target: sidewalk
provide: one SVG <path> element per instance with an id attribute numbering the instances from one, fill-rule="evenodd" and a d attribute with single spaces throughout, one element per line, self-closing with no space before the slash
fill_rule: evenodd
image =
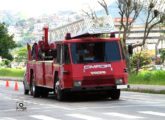
<path id="1" fill-rule="evenodd" d="M 165 86 L 155 85 L 135 85 L 131 84 L 130 86 L 130 90 L 152 90 L 156 92 L 163 91 L 165 91 Z"/>
<path id="2" fill-rule="evenodd" d="M 0 77 L 0 80 L 4 80 L 17 81 L 23 81 L 23 78 L 19 78 L 9 77 Z"/>

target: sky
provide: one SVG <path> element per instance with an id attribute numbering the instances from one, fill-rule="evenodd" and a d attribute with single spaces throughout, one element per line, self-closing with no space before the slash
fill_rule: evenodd
<path id="1" fill-rule="evenodd" d="M 83 9 L 87 9 L 89 5 L 93 9 L 97 9 L 95 10 L 101 9 L 101 8 L 97 2 L 97 0 L 0 0 L 0 10 L 9 10 L 13 11 L 20 12 L 27 15 L 28 16 L 38 16 L 44 13 L 50 14 L 55 13 L 59 11 L 64 11 L 68 10 L 77 11 L 77 12 L 82 10 Z M 110 4 L 110 3 L 115 0 L 105 0 L 106 2 Z"/>

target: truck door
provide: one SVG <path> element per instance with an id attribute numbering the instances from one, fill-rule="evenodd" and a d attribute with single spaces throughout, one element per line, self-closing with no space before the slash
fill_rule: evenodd
<path id="1" fill-rule="evenodd" d="M 63 87 L 68 86 L 66 85 L 72 83 L 69 81 L 71 76 L 70 73 L 71 75 L 71 70 L 70 57 L 68 44 L 62 44 L 60 45 L 61 44 L 57 45 L 57 52 L 58 50 L 57 55 L 57 63 L 60 64 L 59 67 L 59 76 L 61 88 L 65 88 Z"/>
<path id="2" fill-rule="evenodd" d="M 64 86 L 65 88 L 68 87 L 72 87 L 72 67 L 71 62 L 69 49 L 69 45 L 68 44 L 64 44 L 63 47 L 63 70 L 64 68 L 63 75 Z"/>
<path id="3" fill-rule="evenodd" d="M 57 57 L 56 64 L 59 64 L 59 67 L 56 69 L 58 69 L 58 73 L 59 81 L 61 86 L 59 87 L 62 87 L 63 83 L 63 70 L 64 72 L 63 67 L 63 45 L 61 44 L 57 44 Z"/>

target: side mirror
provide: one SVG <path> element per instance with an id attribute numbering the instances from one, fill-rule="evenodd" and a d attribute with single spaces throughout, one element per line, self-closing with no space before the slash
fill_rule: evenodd
<path id="1" fill-rule="evenodd" d="M 52 52 L 53 59 L 54 58 L 58 57 L 57 56 L 57 49 L 53 49 Z"/>
<path id="2" fill-rule="evenodd" d="M 115 38 L 115 33 L 113 32 L 111 33 L 110 34 L 110 38 Z"/>

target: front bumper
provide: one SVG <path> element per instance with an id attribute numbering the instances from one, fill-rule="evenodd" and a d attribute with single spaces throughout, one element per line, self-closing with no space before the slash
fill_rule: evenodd
<path id="1" fill-rule="evenodd" d="M 63 89 L 63 91 L 68 92 L 82 92 L 85 91 L 83 92 L 87 91 L 85 92 L 92 91 L 105 91 L 110 90 L 121 89 L 125 89 L 129 88 L 129 85 L 118 85 L 114 86 L 104 86 L 90 87 L 79 87 L 67 88 Z"/>

